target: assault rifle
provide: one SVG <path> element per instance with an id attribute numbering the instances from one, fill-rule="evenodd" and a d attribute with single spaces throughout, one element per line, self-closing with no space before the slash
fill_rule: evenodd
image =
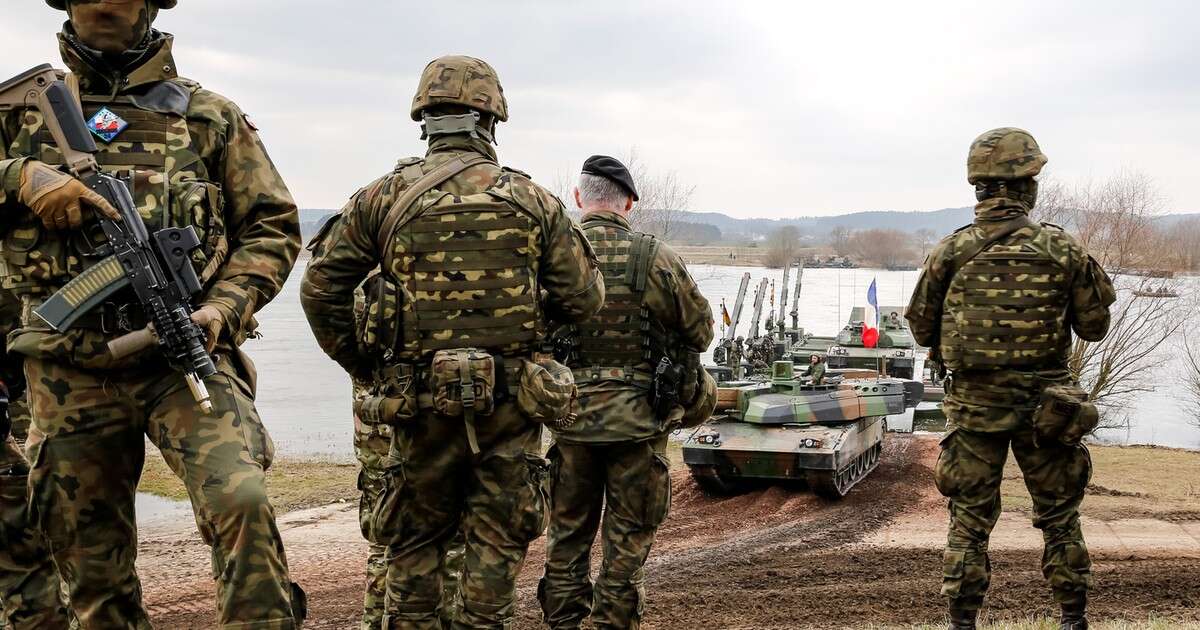
<path id="1" fill-rule="evenodd" d="M 102 260 L 86 269 L 33 311 L 54 330 L 61 332 L 71 329 L 77 320 L 126 287 L 131 287 L 150 326 L 109 343 L 113 356 L 125 356 L 156 343 L 172 368 L 181 372 L 202 411 L 212 411 L 211 399 L 203 380 L 217 372 L 213 360 L 205 348 L 205 333 L 191 320 L 192 300 L 203 290 L 190 260 L 190 253 L 201 246 L 194 227 L 164 228 L 150 235 L 124 182 L 101 172 L 96 160 L 98 149 L 87 128 L 79 103 L 63 81 L 61 74 L 48 65 L 42 65 L 0 84 L 0 112 L 20 108 L 35 108 L 41 113 L 70 173 L 104 198 L 120 213 L 119 222 L 96 214 L 107 243 L 93 252 Z"/>

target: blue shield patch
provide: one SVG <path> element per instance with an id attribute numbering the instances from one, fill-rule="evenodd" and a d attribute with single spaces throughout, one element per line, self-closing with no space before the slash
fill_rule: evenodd
<path id="1" fill-rule="evenodd" d="M 129 127 L 129 123 L 113 112 L 106 107 L 102 107 L 87 123 L 89 130 L 96 136 L 102 140 L 110 143 Z"/>

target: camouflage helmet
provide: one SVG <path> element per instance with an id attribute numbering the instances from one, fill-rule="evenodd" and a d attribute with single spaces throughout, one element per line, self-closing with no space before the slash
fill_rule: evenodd
<path id="1" fill-rule="evenodd" d="M 466 56 L 443 56 L 429 63 L 423 71 L 411 109 L 411 116 L 414 121 L 422 120 L 422 111 L 430 107 L 443 104 L 460 105 L 495 116 L 501 123 L 508 120 L 507 103 L 496 71 L 487 63 L 479 59 Z"/>
<path id="2" fill-rule="evenodd" d="M 1009 127 L 990 130 L 979 136 L 972 142 L 967 160 L 968 172 L 968 182 L 974 185 L 983 180 L 1012 180 L 1033 177 L 1039 174 L 1048 160 L 1031 134 L 1025 130 Z"/>
<path id="3" fill-rule="evenodd" d="M 177 0 L 150 0 L 150 3 L 155 5 L 161 9 L 171 9 L 175 7 L 177 3 Z M 46 3 L 51 7 L 58 10 L 66 10 L 66 5 L 69 0 L 46 0 Z"/>

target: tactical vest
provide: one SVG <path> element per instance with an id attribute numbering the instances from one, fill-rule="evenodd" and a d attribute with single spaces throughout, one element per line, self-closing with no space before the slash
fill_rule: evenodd
<path id="1" fill-rule="evenodd" d="M 569 327 L 573 350 L 567 364 L 573 369 L 599 368 L 626 369 L 650 372 L 667 351 L 666 330 L 651 318 L 645 300 L 649 271 L 657 253 L 658 241 L 651 235 L 629 230 L 605 221 L 585 221 L 582 227 L 596 254 L 605 283 L 606 297 L 602 309 L 586 321 Z"/>
<path id="2" fill-rule="evenodd" d="M 1035 237 L 1019 239 L 1013 244 L 993 244 L 961 267 L 951 280 L 945 299 L 942 317 L 940 351 L 947 367 L 952 370 L 1021 370 L 1062 369 L 1068 354 L 1071 340 L 1067 318 L 1070 279 L 1067 272 L 1049 253 L 1044 243 L 1044 229 L 1039 227 Z"/>
<path id="3" fill-rule="evenodd" d="M 417 199 L 407 218 L 398 225 L 383 265 L 391 281 L 402 290 L 397 297 L 400 328 L 392 358 L 397 362 L 427 365 L 437 350 L 478 348 L 499 356 L 526 356 L 535 350 L 543 334 L 538 277 L 541 230 L 536 211 L 523 207 L 503 185 L 503 177 L 479 193 L 457 196 L 434 188 Z M 396 172 L 411 185 L 424 172 L 420 161 L 402 162 Z"/>
<path id="4" fill-rule="evenodd" d="M 130 125 L 109 143 L 97 138 L 99 166 L 107 173 L 125 181 L 150 232 L 163 227 L 195 225 L 203 247 L 193 253 L 193 263 L 203 283 L 212 277 L 228 253 L 220 185 L 212 182 L 189 127 L 187 112 L 192 96 L 199 85 L 180 79 L 157 84 L 146 97 L 80 95 L 86 120 L 105 107 Z M 106 241 L 99 230 L 62 232 L 45 229 L 31 212 L 5 235 L 0 251 L 7 265 L 0 285 L 19 295 L 45 296 L 100 259 L 92 252 Z M 11 155 L 27 155 L 51 165 L 62 165 L 63 159 L 39 112 L 29 109 Z"/>

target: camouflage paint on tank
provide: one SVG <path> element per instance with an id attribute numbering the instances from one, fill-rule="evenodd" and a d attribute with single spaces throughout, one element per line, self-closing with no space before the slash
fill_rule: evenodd
<path id="1" fill-rule="evenodd" d="M 857 481 L 873 468 L 878 459 L 886 429 L 886 417 L 918 404 L 923 394 L 922 383 L 894 379 L 872 379 L 817 386 L 805 385 L 793 376 L 793 363 L 784 361 L 773 365 L 773 381 L 746 384 L 725 389 L 737 391 L 737 404 L 728 415 L 716 417 L 689 436 L 683 447 L 684 461 L 698 479 L 727 481 L 744 479 L 809 480 L 811 486 L 815 474 L 858 470 Z"/>

